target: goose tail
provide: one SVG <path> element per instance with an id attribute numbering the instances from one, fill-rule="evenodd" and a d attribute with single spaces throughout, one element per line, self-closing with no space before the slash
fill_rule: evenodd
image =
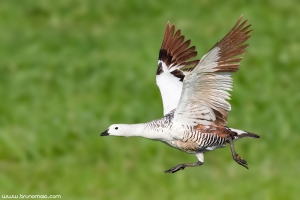
<path id="1" fill-rule="evenodd" d="M 260 138 L 260 136 L 254 133 L 249 132 L 241 130 L 230 128 L 229 129 L 234 137 L 235 140 L 238 139 L 245 137 L 254 138 Z"/>

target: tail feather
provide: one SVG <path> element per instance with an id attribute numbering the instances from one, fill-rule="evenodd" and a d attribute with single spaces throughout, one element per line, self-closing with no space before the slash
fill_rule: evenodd
<path id="1" fill-rule="evenodd" d="M 234 134 L 235 132 L 234 137 L 236 139 L 237 139 L 245 137 L 256 138 L 260 138 L 260 136 L 256 134 L 249 132 L 241 130 L 230 128 L 229 128 Z"/>

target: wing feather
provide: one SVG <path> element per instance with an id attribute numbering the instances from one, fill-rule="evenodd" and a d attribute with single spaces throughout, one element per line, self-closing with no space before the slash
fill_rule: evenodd
<path id="1" fill-rule="evenodd" d="M 241 23 L 242 15 L 227 35 L 220 41 L 213 46 L 207 54 L 203 56 L 203 57 L 193 71 L 186 76 L 183 83 L 183 88 L 179 103 L 174 115 L 174 121 L 183 124 L 197 125 L 200 124 L 210 124 L 225 125 L 227 122 L 228 111 L 232 110 L 230 105 L 225 99 L 230 99 L 230 95 L 227 91 L 232 90 L 232 82 L 231 73 L 238 71 L 242 57 L 239 56 L 246 52 L 247 44 L 243 44 L 250 38 L 249 34 L 252 30 L 248 30 L 251 25 L 245 26 L 248 20 L 246 20 Z"/>
<path id="2" fill-rule="evenodd" d="M 175 27 L 173 24 L 172 27 L 168 21 L 166 28 L 161 48 L 159 53 L 158 66 L 156 77 L 156 81 L 161 93 L 162 99 L 163 100 L 164 114 L 165 115 L 176 108 L 178 104 L 180 97 L 182 89 L 183 82 L 185 75 L 191 71 L 198 64 L 199 60 L 188 61 L 197 55 L 196 49 L 194 46 L 190 47 L 191 40 L 184 41 L 185 39 L 183 35 L 181 35 L 181 30 L 179 29 L 175 32 Z"/>

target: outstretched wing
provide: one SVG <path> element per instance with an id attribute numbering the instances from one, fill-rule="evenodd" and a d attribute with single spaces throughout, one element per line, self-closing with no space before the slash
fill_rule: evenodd
<path id="1" fill-rule="evenodd" d="M 228 113 L 231 109 L 230 105 L 225 99 L 229 99 L 230 95 L 227 91 L 232 89 L 232 79 L 231 77 L 232 73 L 238 71 L 242 57 L 239 56 L 246 52 L 247 44 L 242 44 L 250 38 L 249 33 L 253 30 L 248 30 L 251 25 L 245 26 L 248 20 L 246 20 L 241 23 L 242 15 L 230 31 L 220 42 L 216 43 L 210 51 L 205 55 L 202 58 L 198 64 L 191 73 L 186 76 L 183 83 L 183 89 L 179 103 L 174 115 L 174 121 L 183 124 L 197 125 L 200 124 L 212 124 L 223 125 L 227 124 L 227 119 Z"/>
<path id="2" fill-rule="evenodd" d="M 168 21 L 161 48 L 159 54 L 158 64 L 158 68 L 156 74 L 156 82 L 160 90 L 162 98 L 164 110 L 164 115 L 168 114 L 172 110 L 176 108 L 178 104 L 182 90 L 183 81 L 186 74 L 188 73 L 198 64 L 199 60 L 187 61 L 197 55 L 197 53 L 194 46 L 190 47 L 190 40 L 184 41 L 184 36 L 181 35 L 180 29 L 175 32 L 175 25 L 170 26 L 170 24 Z"/>

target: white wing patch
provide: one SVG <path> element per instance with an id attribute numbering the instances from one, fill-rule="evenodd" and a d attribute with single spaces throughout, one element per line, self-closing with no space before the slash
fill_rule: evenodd
<path id="1" fill-rule="evenodd" d="M 183 83 L 179 78 L 173 75 L 167 67 L 164 62 L 160 61 L 157 63 L 161 63 L 163 72 L 159 75 L 156 75 L 156 82 L 160 90 L 164 107 L 164 115 L 168 114 L 169 112 L 177 107 L 180 97 L 182 91 L 182 87 Z"/>

